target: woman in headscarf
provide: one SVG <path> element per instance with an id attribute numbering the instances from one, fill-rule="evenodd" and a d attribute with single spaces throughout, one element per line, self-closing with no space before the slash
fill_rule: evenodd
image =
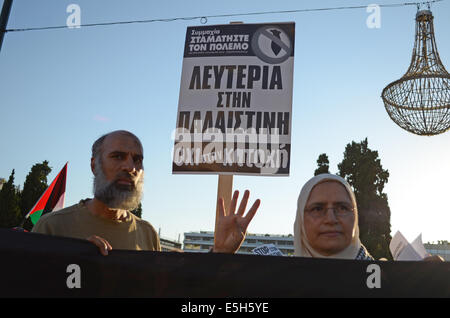
<path id="1" fill-rule="evenodd" d="M 294 225 L 294 256 L 307 257 L 332 258 L 366 260 L 373 260 L 373 258 L 361 243 L 359 237 L 358 214 L 355 196 L 349 184 L 342 178 L 336 175 L 328 174 L 321 174 L 312 178 L 303 186 L 298 199 L 296 219 Z"/>

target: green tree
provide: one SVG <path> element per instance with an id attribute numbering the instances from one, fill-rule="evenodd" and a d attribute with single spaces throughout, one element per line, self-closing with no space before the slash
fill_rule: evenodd
<path id="1" fill-rule="evenodd" d="M 130 212 L 134 213 L 133 214 L 140 218 L 142 218 L 142 203 L 139 203 L 138 207 Z"/>
<path id="2" fill-rule="evenodd" d="M 26 178 L 23 189 L 21 195 L 21 201 L 20 206 L 23 217 L 30 211 L 41 196 L 48 187 L 47 180 L 48 175 L 52 169 L 48 165 L 49 162 L 45 160 L 41 163 L 34 164 Z M 33 225 L 28 217 L 24 225 L 25 229 L 31 231 Z"/>
<path id="3" fill-rule="evenodd" d="M 0 178 L 0 191 L 2 188 L 3 184 L 7 182 L 4 178 Z"/>
<path id="4" fill-rule="evenodd" d="M 9 178 L 8 182 L 5 183 L 0 191 L 0 227 L 7 228 L 11 228 L 19 225 L 21 220 L 20 203 L 19 191 L 17 189 L 14 185 L 14 180 L 15 170 L 13 170 Z"/>
<path id="5" fill-rule="evenodd" d="M 383 193 L 384 186 L 388 181 L 389 174 L 388 170 L 384 170 L 378 157 L 378 152 L 369 149 L 367 138 L 359 143 L 353 142 L 346 146 L 342 162 L 338 165 L 339 175 L 347 180 L 353 189 L 357 200 L 360 235 L 361 241 L 373 256 L 378 259 L 382 257 L 392 259 L 389 249 L 389 244 L 391 240 L 390 209 L 388 203 L 387 193 Z"/>
<path id="6" fill-rule="evenodd" d="M 325 173 L 329 173 L 329 163 L 328 156 L 324 153 L 322 154 L 320 154 L 317 160 L 318 168 L 315 170 L 314 175 L 315 176 Z"/>

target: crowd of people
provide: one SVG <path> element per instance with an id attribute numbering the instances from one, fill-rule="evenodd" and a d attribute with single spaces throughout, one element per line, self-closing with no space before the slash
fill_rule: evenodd
<path id="1" fill-rule="evenodd" d="M 86 239 L 97 246 L 101 254 L 106 255 L 113 249 L 161 251 L 159 237 L 152 225 L 131 213 L 141 201 L 144 181 L 144 168 L 143 164 L 144 152 L 141 141 L 131 132 L 120 130 L 103 135 L 95 141 L 92 147 L 91 168 L 94 178 L 94 197 L 90 199 L 83 199 L 79 203 L 61 210 L 43 215 L 33 228 L 32 232 L 58 236 Z M 359 235 L 357 203 L 352 189 L 346 180 L 336 175 L 328 174 L 321 174 L 310 179 L 301 189 L 298 200 L 296 218 L 294 224 L 294 240 L 295 256 L 302 257 L 329 258 L 364 260 L 374 260 L 360 240 Z M 212 252 L 221 253 L 236 253 L 244 241 L 248 226 L 255 215 L 261 202 L 258 198 L 246 212 L 250 192 L 246 190 L 238 207 L 239 192 L 235 190 L 229 206 L 225 206 L 223 198 L 218 201 L 219 210 Z M 434 260 L 443 261 L 441 257 L 431 255 L 424 260 Z"/>

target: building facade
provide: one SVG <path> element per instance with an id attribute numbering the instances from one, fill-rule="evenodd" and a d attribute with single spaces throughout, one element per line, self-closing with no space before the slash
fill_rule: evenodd
<path id="1" fill-rule="evenodd" d="M 183 252 L 182 248 L 182 244 L 183 243 L 172 240 L 160 237 L 160 241 L 161 251 L 164 252 Z"/>
<path id="2" fill-rule="evenodd" d="M 240 254 L 253 254 L 252 250 L 259 246 L 267 244 L 273 244 L 282 252 L 284 256 L 291 256 L 294 252 L 294 239 L 292 235 L 254 234 L 249 233 L 237 253 Z M 214 246 L 214 232 L 206 231 L 202 231 L 198 232 L 192 232 L 184 233 L 184 241 L 183 250 L 187 252 L 207 252 Z M 450 261 L 450 242 L 444 241 L 440 241 L 439 244 L 426 243 L 424 246 L 428 253 L 435 255 L 440 255 L 446 261 Z"/>
<path id="3" fill-rule="evenodd" d="M 450 261 L 450 242 L 446 241 L 441 241 L 437 244 L 425 243 L 424 246 L 428 253 L 432 254 L 433 255 L 440 255 L 446 261 Z"/>
<path id="4" fill-rule="evenodd" d="M 242 245 L 236 254 L 253 254 L 252 250 L 259 246 L 267 244 L 273 244 L 282 252 L 284 256 L 288 256 L 293 255 L 294 251 L 293 239 L 292 235 L 255 234 L 254 234 L 248 233 Z M 207 252 L 214 246 L 214 232 L 204 231 L 192 232 L 184 233 L 184 241 L 183 250 L 187 252 Z"/>

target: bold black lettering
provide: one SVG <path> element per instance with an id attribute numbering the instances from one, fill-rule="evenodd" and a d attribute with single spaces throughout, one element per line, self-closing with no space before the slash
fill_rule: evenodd
<path id="1" fill-rule="evenodd" d="M 289 112 L 278 112 L 277 125 L 279 132 L 279 134 L 289 135 Z"/>
<path id="2" fill-rule="evenodd" d="M 222 100 L 223 92 L 218 92 L 218 99 L 217 106 L 215 107 L 221 108 L 219 107 L 223 107 Z"/>
<path id="3" fill-rule="evenodd" d="M 236 66 L 232 65 L 229 65 L 224 68 L 226 68 L 228 72 L 227 79 L 227 88 L 232 88 L 233 81 L 233 77 L 234 69 L 236 69 Z"/>
<path id="4" fill-rule="evenodd" d="M 200 66 L 194 66 L 190 83 L 189 89 L 194 89 L 194 84 L 196 89 L 200 89 L 201 88 L 200 81 L 201 83 Z"/>
<path id="5" fill-rule="evenodd" d="M 194 114 L 191 126 L 191 128 L 190 132 L 193 133 L 194 133 L 194 132 L 196 121 L 200 121 L 201 124 L 201 112 L 199 111 L 195 111 Z"/>
<path id="6" fill-rule="evenodd" d="M 269 89 L 274 89 L 275 85 L 277 86 L 277 89 L 282 89 L 282 83 L 281 70 L 280 66 L 274 66 L 273 69 L 271 78 L 270 85 Z"/>
<path id="7" fill-rule="evenodd" d="M 216 122 L 215 124 L 215 128 L 219 128 L 222 133 L 225 133 L 225 125 L 224 112 L 222 111 L 218 111 L 217 114 Z"/>
<path id="8" fill-rule="evenodd" d="M 242 107 L 245 107 L 250 108 L 251 94 L 251 92 L 243 92 L 242 95 Z"/>
<path id="9" fill-rule="evenodd" d="M 264 112 L 264 117 L 263 128 L 267 128 L 268 129 L 268 133 L 271 133 L 273 127 L 274 129 L 275 127 L 275 112 Z M 270 114 L 270 118 L 269 116 Z"/>
<path id="10" fill-rule="evenodd" d="M 268 66 L 263 66 L 263 72 L 262 85 L 262 89 L 267 89 L 268 85 Z"/>
<path id="11" fill-rule="evenodd" d="M 230 103 L 232 92 L 225 92 L 226 96 L 226 107 L 230 107 Z"/>
<path id="12" fill-rule="evenodd" d="M 241 92 L 233 92 L 233 100 L 232 107 L 238 107 L 239 109 L 241 102 Z"/>
<path id="13" fill-rule="evenodd" d="M 237 75 L 237 79 L 236 88 L 241 89 L 245 89 L 245 85 L 243 84 L 243 80 L 246 76 L 246 75 L 244 71 L 246 69 L 246 65 L 239 65 L 238 68 Z"/>
<path id="14" fill-rule="evenodd" d="M 211 88 L 209 84 L 208 83 L 209 77 L 210 79 L 212 75 L 210 73 L 212 66 L 204 66 L 203 73 L 203 78 L 202 89 L 209 89 Z"/>
<path id="15" fill-rule="evenodd" d="M 220 89 L 220 86 L 222 77 L 224 70 L 225 67 L 224 66 L 220 66 L 220 69 L 218 66 L 214 66 L 215 85 L 215 89 Z"/>
<path id="16" fill-rule="evenodd" d="M 185 112 L 180 112 L 179 117 L 177 128 L 182 128 L 189 129 L 189 125 L 190 113 L 189 111 L 183 111 Z"/>
<path id="17" fill-rule="evenodd" d="M 257 112 L 256 115 L 256 127 L 257 133 L 260 133 L 260 131 L 262 124 L 262 112 Z"/>
<path id="18" fill-rule="evenodd" d="M 213 127 L 212 112 L 213 111 L 207 111 L 206 113 L 204 122 L 202 132 L 204 133 L 208 128 L 212 128 Z"/>
<path id="19" fill-rule="evenodd" d="M 244 113 L 241 111 L 236 111 L 235 114 L 236 120 L 235 124 L 234 129 L 240 128 L 241 124 L 241 121 L 240 116 Z"/>
<path id="20" fill-rule="evenodd" d="M 249 65 L 247 87 L 247 89 L 252 89 L 253 87 L 253 82 L 255 81 L 259 81 L 261 76 L 261 70 L 259 66 L 253 65 Z"/>
<path id="21" fill-rule="evenodd" d="M 228 117 L 227 128 L 231 128 L 229 129 L 233 128 L 233 111 L 229 111 L 228 113 Z"/>
<path id="22" fill-rule="evenodd" d="M 251 111 L 247 111 L 246 110 L 245 115 L 247 115 L 247 129 L 251 128 L 252 126 L 253 128 L 253 117 L 255 114 L 255 112 Z"/>

